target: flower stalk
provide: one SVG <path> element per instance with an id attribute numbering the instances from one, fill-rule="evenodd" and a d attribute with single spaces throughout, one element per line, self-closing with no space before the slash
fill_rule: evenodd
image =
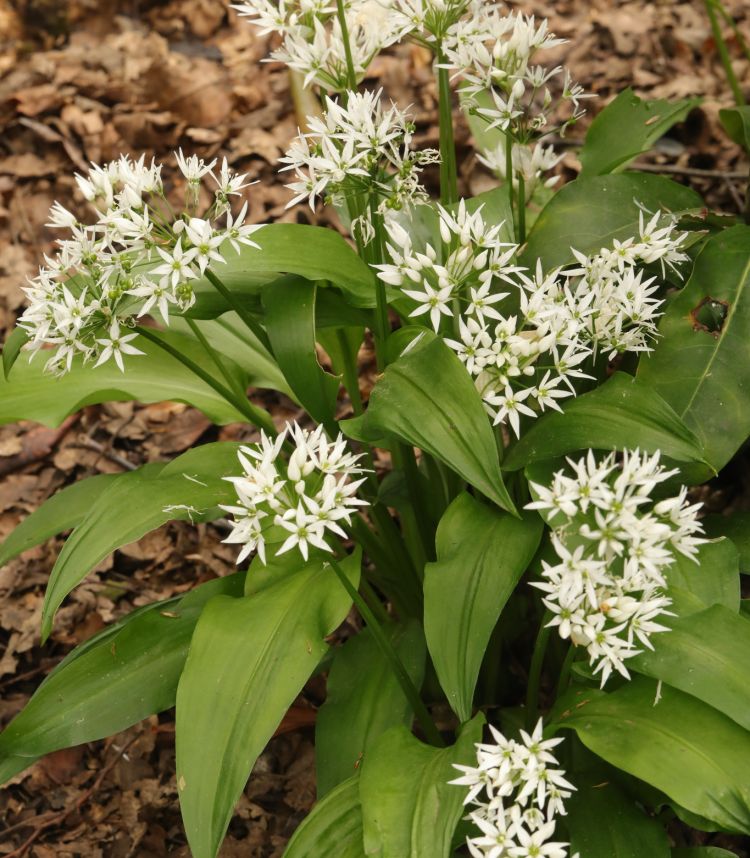
<path id="1" fill-rule="evenodd" d="M 422 729 L 429 743 L 441 748 L 445 744 L 422 699 L 385 632 L 367 603 L 352 584 L 336 559 L 331 558 L 328 562 L 351 598 L 360 614 L 367 624 L 381 652 L 388 662 Z"/>
<path id="2" fill-rule="evenodd" d="M 247 418 L 250 423 L 274 435 L 276 434 L 276 429 L 269 415 L 255 406 L 245 397 L 239 395 L 225 386 L 207 372 L 203 368 L 146 327 L 137 324 L 135 331 L 143 337 L 156 345 L 185 366 L 198 377 L 212 388 L 231 405 Z"/>

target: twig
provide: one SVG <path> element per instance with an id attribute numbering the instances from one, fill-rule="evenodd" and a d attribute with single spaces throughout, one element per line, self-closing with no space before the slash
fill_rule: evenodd
<path id="1" fill-rule="evenodd" d="M 12 852 L 6 855 L 5 858 L 21 858 L 46 829 L 64 821 L 71 813 L 78 810 L 97 792 L 104 780 L 132 744 L 142 735 L 142 731 L 131 738 L 120 750 L 113 759 L 102 768 L 91 787 L 76 800 L 71 806 L 51 815 L 47 815 L 37 819 L 33 832 L 23 843 Z M 6 836 L 10 831 L 24 827 L 24 823 L 20 823 L 5 831 Z"/>
<path id="2" fill-rule="evenodd" d="M 104 457 L 126 469 L 124 470 L 133 471 L 139 467 L 122 456 L 89 437 L 85 435 L 76 446 L 87 448 L 99 453 Z"/>
<path id="3" fill-rule="evenodd" d="M 644 172 L 665 173 L 709 178 L 732 179 L 744 179 L 747 175 L 742 171 L 733 171 L 713 170 L 683 166 L 668 164 L 663 165 L 646 163 L 636 163 L 631 165 L 631 169 Z"/>

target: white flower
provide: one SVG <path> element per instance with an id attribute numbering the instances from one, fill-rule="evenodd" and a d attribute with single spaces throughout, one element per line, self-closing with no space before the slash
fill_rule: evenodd
<path id="1" fill-rule="evenodd" d="M 439 288 L 434 288 L 429 284 L 425 282 L 423 291 L 409 290 L 403 290 L 405 294 L 420 305 L 409 314 L 413 317 L 428 313 L 433 328 L 437 333 L 439 329 L 441 316 L 453 316 L 449 304 L 453 290 L 450 285 Z"/>
<path id="2" fill-rule="evenodd" d="M 541 718 L 531 734 L 521 731 L 521 741 L 509 740 L 490 725 L 493 742 L 476 744 L 477 766 L 453 765 L 462 774 L 449 783 L 468 788 L 464 804 L 472 808 L 467 818 L 474 823 L 479 832 L 466 838 L 470 854 L 479 858 L 508 858 L 512 856 L 546 856 L 550 858 L 568 858 L 567 844 L 553 841 L 557 816 L 565 814 L 564 802 L 576 788 L 566 780 L 564 770 L 556 768 L 557 760 L 552 751 L 563 739 L 543 739 Z"/>
<path id="3" fill-rule="evenodd" d="M 142 355 L 145 353 L 128 343 L 139 335 L 135 333 L 120 335 L 120 325 L 116 319 L 110 325 L 108 337 L 97 339 L 97 343 L 104 347 L 101 352 L 95 364 L 96 368 L 111 358 L 113 358 L 120 371 L 124 372 L 123 354 L 130 355 Z"/>
<path id="4" fill-rule="evenodd" d="M 238 456 L 243 471 L 242 475 L 224 478 L 234 485 L 237 492 L 237 503 L 221 507 L 235 517 L 232 530 L 225 542 L 244 545 L 236 562 L 241 562 L 255 550 L 264 564 L 269 530 L 275 526 L 274 542 L 279 539 L 279 531 L 286 534 L 275 553 L 279 555 L 296 548 L 306 561 L 309 557 L 311 547 L 330 552 L 331 548 L 326 539 L 327 532 L 343 538 L 347 535 L 340 523 L 350 524 L 352 517 L 366 502 L 356 497 L 356 491 L 363 480 L 350 480 L 354 476 L 364 473 L 359 464 L 361 456 L 350 452 L 342 435 L 331 441 L 325 437 L 322 426 L 311 432 L 303 429 L 296 424 L 288 424 L 281 434 L 274 440 L 262 433 L 259 444 L 241 447 Z M 284 442 L 292 443 L 293 449 L 285 465 L 281 457 Z"/>
<path id="5" fill-rule="evenodd" d="M 319 197 L 346 202 L 368 190 L 377 200 L 378 212 L 383 214 L 427 199 L 426 191 L 419 185 L 418 176 L 423 166 L 436 158 L 432 150 L 414 151 L 411 146 L 412 124 L 408 116 L 394 105 L 386 108 L 381 101 L 382 89 L 375 92 L 348 92 L 345 103 L 329 98 L 324 101 L 324 117 L 308 117 L 309 132 L 297 136 L 281 161 L 282 171 L 293 170 L 297 180 L 287 186 L 295 195 L 288 206 L 307 198 L 312 209 Z"/>
<path id="6" fill-rule="evenodd" d="M 157 252 L 163 260 L 163 264 L 153 269 L 152 273 L 162 277 L 174 288 L 180 283 L 186 280 L 194 279 L 196 275 L 191 265 L 197 254 L 197 250 L 191 247 L 188 251 L 183 250 L 181 237 L 179 238 L 170 253 L 157 246 Z"/>
<path id="7" fill-rule="evenodd" d="M 224 263 L 222 252 L 225 242 L 238 251 L 241 244 L 258 247 L 249 237 L 260 227 L 244 223 L 248 203 L 233 217 L 228 201 L 247 185 L 244 176 L 234 175 L 224 160 L 217 176 L 210 173 L 215 161 L 205 164 L 201 159 L 178 152 L 177 161 L 188 181 L 183 208 L 175 212 L 165 198 L 160 165 L 141 157 L 136 162 L 125 155 L 103 166 L 93 165 L 87 175 L 76 175 L 77 186 L 94 207 L 93 223 L 82 223 L 57 202 L 50 209 L 49 226 L 70 229 L 69 237 L 58 240 L 56 254 L 44 257 L 45 265 L 24 290 L 29 303 L 18 324 L 30 337 L 24 349 L 33 355 L 47 345 L 55 348 L 44 367 L 58 375 L 70 370 L 74 356 L 81 355 L 85 360 L 103 353 L 101 346 L 109 341 L 106 334 L 114 321 L 125 325 L 157 308 L 166 324 L 171 306 L 185 312 L 194 302 L 193 282 L 208 266 Z M 200 179 L 210 175 L 218 186 L 208 210 L 199 218 L 196 212 Z M 226 226 L 216 222 L 226 214 Z"/>
<path id="8" fill-rule="evenodd" d="M 186 224 L 185 232 L 193 247 L 189 253 L 193 253 L 192 257 L 196 262 L 202 274 L 212 261 L 223 262 L 223 258 L 218 251 L 225 239 L 224 232 L 214 232 L 211 222 L 204 219 L 192 217 Z"/>
<path id="9" fill-rule="evenodd" d="M 210 174 L 216 163 L 216 158 L 207 164 L 201 159 L 194 155 L 184 156 L 180 148 L 175 156 L 179 168 L 183 175 L 190 184 L 198 184 L 205 175 Z"/>
<path id="10" fill-rule="evenodd" d="M 650 635 L 668 630 L 657 619 L 669 615 L 670 600 L 666 588 L 665 570 L 674 563 L 678 550 L 694 558 L 703 530 L 696 516 L 700 504 L 689 505 L 684 488 L 677 497 L 653 503 L 650 496 L 655 488 L 676 473 L 661 466 L 659 453 L 648 456 L 637 451 L 624 451 L 620 465 L 613 453 L 598 460 L 591 451 L 577 461 L 567 460 L 573 475 L 559 470 L 548 487 L 530 483 L 536 499 L 526 506 L 544 512 L 553 527 L 551 543 L 560 561 L 557 565 L 543 564 L 543 580 L 533 585 L 544 593 L 543 602 L 554 616 L 548 625 L 558 628 L 560 636 L 586 648 L 595 673 L 600 673 L 603 686 L 613 671 L 629 678 L 625 662 L 646 647 L 651 648 Z"/>

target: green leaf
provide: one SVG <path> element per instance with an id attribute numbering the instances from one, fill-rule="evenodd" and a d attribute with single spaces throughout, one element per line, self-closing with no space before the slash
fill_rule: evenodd
<path id="1" fill-rule="evenodd" d="M 726 515 L 713 514 L 706 516 L 703 520 L 704 529 L 709 537 L 727 537 L 735 545 L 739 552 L 739 559 L 741 572 L 750 573 L 750 512 L 739 510 Z"/>
<path id="2" fill-rule="evenodd" d="M 542 536 L 542 521 L 537 515 L 526 513 L 523 518 L 517 519 L 479 502 L 465 492 L 452 502 L 439 523 L 436 539 L 438 561 L 425 566 L 424 592 L 425 596 L 424 624 L 428 647 L 441 685 L 452 708 L 462 722 L 468 721 L 471 716 L 474 691 L 487 644 L 504 606 L 534 555 Z"/>
<path id="3" fill-rule="evenodd" d="M 750 786 L 747 775 L 750 764 L 750 734 L 730 719 L 693 697 L 666 685 L 661 687 L 661 699 L 657 702 L 657 684 L 651 680 L 637 677 L 611 694 L 581 692 L 575 705 L 568 708 L 559 719 L 559 726 L 574 729 L 583 743 L 604 760 L 655 787 L 688 810 L 715 822 L 730 832 L 750 833 Z"/>
<path id="4" fill-rule="evenodd" d="M 639 217 L 641 206 L 652 212 L 660 211 L 679 212 L 699 208 L 703 205 L 701 198 L 690 189 L 657 175 L 630 173 L 580 178 L 564 186 L 542 210 L 529 236 L 526 248 L 521 257 L 522 264 L 534 269 L 537 259 L 541 259 L 545 270 L 573 262 L 571 247 L 586 254 L 594 253 L 605 247 L 609 247 L 615 239 L 622 240 L 638 234 Z"/>
<path id="5" fill-rule="evenodd" d="M 137 610 L 77 648 L 47 677 L 24 708 L 0 735 L 0 760 L 15 755 L 27 757 L 27 766 L 37 757 L 59 749 L 97 740 L 121 731 L 147 717 L 173 707 L 178 683 L 194 628 L 205 603 L 216 594 L 237 597 L 242 594 L 244 573 L 236 574 L 209 582 L 183 596 L 156 603 Z"/>
<path id="6" fill-rule="evenodd" d="M 222 442 L 200 446 L 181 455 L 155 473 L 150 469 L 140 469 L 121 475 L 108 486 L 68 538 L 52 570 L 45 597 L 42 614 L 42 637 L 46 640 L 51 630 L 55 612 L 66 596 L 103 559 L 115 549 L 132 542 L 169 520 L 209 520 L 223 515 L 216 505 L 231 502 L 236 496 L 233 486 L 222 477 L 238 472 L 237 444 Z"/>
<path id="7" fill-rule="evenodd" d="M 328 679 L 326 702 L 319 710 L 316 723 L 315 742 L 317 793 L 319 798 L 354 774 L 375 740 L 388 729 L 397 725 L 410 726 L 413 719 L 412 709 L 381 650 L 369 631 L 366 629 L 348 640 L 335 656 Z M 424 675 L 426 650 L 422 628 L 415 619 L 403 625 L 392 625 L 385 629 L 415 687 L 421 688 Z"/>
<path id="8" fill-rule="evenodd" d="M 475 760 L 474 744 L 480 740 L 484 718 L 480 713 L 463 730 L 453 747 L 440 749 L 423 744 L 404 727 L 393 728 L 379 738 L 361 767 L 360 786 L 364 834 L 365 855 L 380 858 L 448 858 L 455 827 L 461 815 L 464 789 L 447 783 L 457 776 L 453 763 L 468 764 Z"/>
<path id="9" fill-rule="evenodd" d="M 7 380 L 11 370 L 17 359 L 24 344 L 28 341 L 29 337 L 26 331 L 21 328 L 16 327 L 12 331 L 3 344 L 2 353 L 3 370 L 5 379 Z"/>
<path id="10" fill-rule="evenodd" d="M 342 622 L 352 603 L 331 568 L 319 560 L 304 565 L 301 560 L 298 572 L 281 578 L 278 583 L 239 600 L 215 597 L 205 607 L 193 636 L 187 662 L 178 686 L 176 727 L 177 783 L 188 842 L 195 858 L 215 858 L 238 800 L 255 762 L 284 715 L 326 651 L 325 638 Z M 342 564 L 356 587 L 361 557 L 357 552 Z"/>
<path id="11" fill-rule="evenodd" d="M 338 287 L 352 306 L 366 308 L 375 307 L 375 279 L 372 271 L 338 232 L 331 228 L 299 224 L 278 224 L 266 225 L 252 236 L 261 249 L 243 246 L 238 255 L 231 250 L 226 257 L 226 264 L 216 266 L 214 272 L 231 292 L 239 294 L 250 310 L 259 309 L 259 296 L 264 286 L 282 274 L 294 274 L 311 281 L 327 281 Z M 189 314 L 197 318 L 210 318 L 221 314 L 229 308 L 206 278 L 192 282 L 196 297 L 196 303 Z"/>
<path id="12" fill-rule="evenodd" d="M 682 616 L 699 611 L 716 604 L 721 605 L 736 614 L 739 610 L 740 602 L 740 579 L 737 549 L 731 541 L 726 539 L 719 539 L 699 546 L 697 562 L 677 553 L 673 564 L 665 570 L 669 593 L 674 598 L 676 611 Z"/>
<path id="13" fill-rule="evenodd" d="M 750 434 L 750 272 L 750 226 L 737 226 L 709 239 L 697 257 L 692 275 L 686 285 L 670 302 L 659 326 L 660 339 L 653 353 L 639 362 L 638 377 L 664 398 L 703 442 L 708 462 L 717 470 L 724 466 Z M 711 304 L 722 307 L 725 314 L 721 323 L 709 330 L 699 319 L 700 310 Z"/>
<path id="14" fill-rule="evenodd" d="M 669 839 L 660 823 L 642 812 L 619 786 L 608 777 L 604 765 L 590 773 L 568 772 L 568 776 L 575 784 L 576 790 L 565 802 L 567 814 L 565 821 L 569 830 L 571 856 L 577 853 L 588 858 L 670 858 Z M 597 778 L 593 777 L 594 772 L 601 775 Z"/>
<path id="15" fill-rule="evenodd" d="M 325 371 L 318 362 L 316 350 L 315 319 L 316 285 L 298 277 L 285 277 L 269 285 L 263 292 L 263 301 L 266 313 L 266 329 L 277 361 L 296 398 L 317 422 L 327 423 L 334 418 L 340 380 Z"/>
<path id="16" fill-rule="evenodd" d="M 672 858 L 738 858 L 737 854 L 724 849 L 715 847 L 688 847 L 686 848 L 676 848 L 671 851 Z"/>
<path id="17" fill-rule="evenodd" d="M 278 390 L 291 398 L 295 397 L 273 357 L 234 312 L 227 312 L 215 319 L 202 320 L 198 323 L 201 331 L 211 345 L 221 355 L 228 358 L 244 372 L 248 386 Z M 170 322 L 170 329 L 192 337 L 187 321 L 179 316 L 175 316 Z"/>
<path id="18" fill-rule="evenodd" d="M 50 426 L 57 426 L 69 415 L 88 405 L 104 402 L 137 400 L 146 403 L 169 400 L 184 402 L 197 408 L 216 423 L 246 422 L 246 418 L 209 386 L 178 361 L 153 343 L 139 337 L 135 343 L 145 355 L 128 357 L 124 374 L 111 361 L 97 368 L 90 363 L 85 366 L 76 359 L 70 372 L 57 379 L 43 372 L 44 356 L 39 354 L 31 364 L 26 361 L 17 362 L 8 380 L 0 378 L 0 424 L 30 420 Z M 206 354 L 194 339 L 172 332 L 155 332 L 197 363 L 205 364 Z M 243 376 L 238 367 L 233 367 L 241 380 Z"/>
<path id="19" fill-rule="evenodd" d="M 684 120 L 689 112 L 701 103 L 702 98 L 691 98 L 674 101 L 661 100 L 645 101 L 636 96 L 631 88 L 626 88 L 596 116 L 589 129 L 579 156 L 582 166 L 581 175 L 585 176 L 606 174 L 624 169 L 628 163 L 641 154 L 650 150 L 656 141 L 660 138 L 675 124 Z"/>
<path id="20" fill-rule="evenodd" d="M 387 367 L 383 376 L 373 389 L 362 426 L 367 438 L 376 439 L 384 435 L 398 438 L 431 454 L 454 470 L 499 506 L 511 512 L 516 512 L 502 478 L 493 431 L 473 382 L 458 358 L 440 339 L 434 339 L 423 347 L 412 350 Z"/>
<path id="21" fill-rule="evenodd" d="M 60 490 L 24 519 L 8 536 L 0 547 L 0 566 L 24 551 L 41 543 L 50 537 L 76 526 L 97 502 L 102 493 L 112 484 L 119 480 L 124 474 L 99 474 L 79 481 Z M 161 469 L 163 463 L 150 463 L 140 470 L 146 474 L 156 475 Z"/>
<path id="22" fill-rule="evenodd" d="M 626 374 L 618 372 L 600 387 L 566 402 L 563 412 L 549 411 L 534 422 L 510 450 L 503 464 L 505 470 L 517 470 L 532 462 L 555 458 L 569 453 L 587 449 L 612 450 L 636 448 L 652 453 L 658 451 L 679 462 L 697 463 L 703 460 L 702 448 L 694 433 L 688 429 L 670 406 L 654 393 L 650 387 Z"/>
<path id="23" fill-rule="evenodd" d="M 327 793 L 323 799 L 319 800 L 308 815 L 299 826 L 290 840 L 284 853 L 283 858 L 359 858 L 365 858 L 362 827 L 362 816 L 359 795 L 359 777 L 355 775 L 344 781 Z"/>
<path id="24" fill-rule="evenodd" d="M 647 649 L 630 661 L 633 669 L 642 674 L 664 682 L 701 700 L 719 710 L 745 728 L 750 730 L 750 684 L 748 680 L 748 666 L 750 662 L 750 621 L 719 604 L 687 617 L 668 618 L 664 623 L 672 629 L 652 637 L 653 651 Z"/>
<path id="25" fill-rule="evenodd" d="M 729 136 L 734 142 L 741 146 L 748 152 L 750 152 L 750 106 L 738 106 L 719 110 L 719 117 L 722 125 Z"/>

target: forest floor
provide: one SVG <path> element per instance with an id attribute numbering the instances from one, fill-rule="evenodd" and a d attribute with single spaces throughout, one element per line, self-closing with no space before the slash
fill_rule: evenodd
<path id="1" fill-rule="evenodd" d="M 260 181 L 247 190 L 252 220 L 310 220 L 309 208 L 285 209 L 289 195 L 274 165 L 297 130 L 286 70 L 276 64 L 260 64 L 270 43 L 219 0 L 15 0 L 0 0 L 0 331 L 9 331 L 24 302 L 20 288 L 55 238 L 44 225 L 53 200 L 82 212 L 73 174 L 125 153 L 167 160 L 166 177 L 175 173 L 170 153 L 180 146 L 207 158 L 226 156 L 233 167 Z M 742 206 L 747 168 L 740 151 L 721 134 L 716 115 L 731 99 L 701 2 L 622 0 L 525 0 L 512 6 L 550 19 L 552 30 L 571 41 L 556 51 L 583 87 L 599 97 L 588 104 L 592 116 L 627 85 L 649 99 L 703 96 L 704 102 L 641 163 L 662 166 L 677 180 L 694 186 L 712 208 L 736 213 Z M 187 856 L 174 779 L 174 722 L 171 710 L 113 738 L 49 755 L 17 777 L 0 794 L 0 858 L 99 858 Z M 39 629 L 43 590 L 62 541 L 54 539 L 0 569 L 0 725 L 20 710 L 42 678 L 71 648 L 135 607 L 172 596 L 233 569 L 235 553 L 213 526 L 173 523 L 116 552 L 73 592 L 59 613 L 52 639 L 40 646 Z M 171 457 L 204 440 L 249 438 L 245 426 L 214 427 L 197 411 L 179 403 L 115 404 L 88 407 L 55 429 L 24 423 L 0 428 L 0 539 L 58 488 L 97 473 L 111 473 Z M 265 858 L 280 855 L 287 839 L 313 803 L 315 789 L 312 729 L 321 688 L 312 682 L 257 763 L 220 855 Z M 416 114 L 418 145 L 437 147 L 436 93 L 426 52 L 415 46 L 404 46 L 375 60 L 368 83 Z M 473 161 L 465 128 L 458 136 L 462 192 L 473 195 L 491 186 L 492 177 Z M 585 131 L 586 120 L 572 130 L 560 171 L 564 181 L 576 177 L 576 145 Z M 742 0 L 726 3 L 750 42 L 750 7 Z M 268 400 L 280 423 L 295 411 L 294 404 L 279 397 Z M 732 43 L 739 80 L 750 81 L 750 65 Z"/>

